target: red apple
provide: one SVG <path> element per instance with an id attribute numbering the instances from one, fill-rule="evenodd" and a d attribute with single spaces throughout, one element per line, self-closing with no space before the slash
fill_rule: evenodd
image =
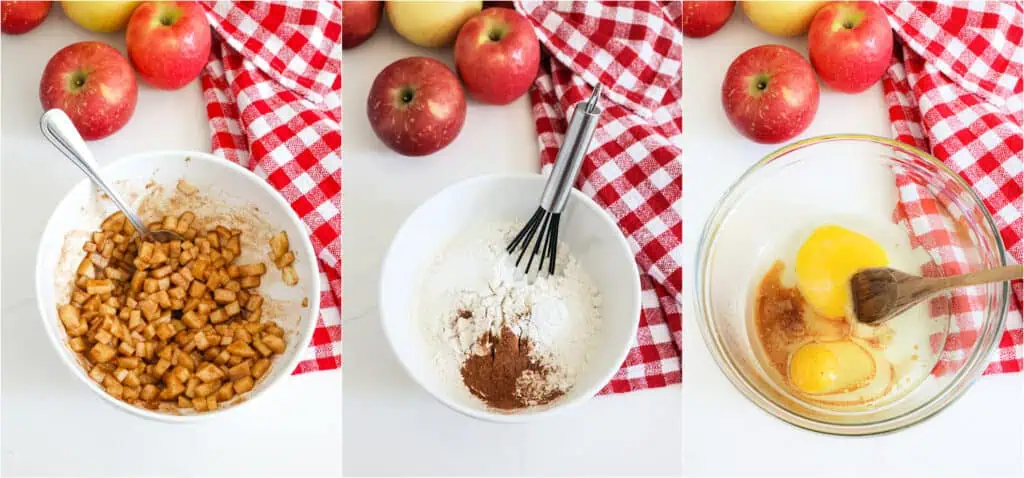
<path id="1" fill-rule="evenodd" d="M 683 34 L 688 37 L 701 38 L 713 34 L 726 24 L 732 15 L 735 7 L 735 1 L 683 1 Z"/>
<path id="2" fill-rule="evenodd" d="M 382 13 L 383 3 L 378 1 L 359 1 L 347 0 L 342 2 L 342 45 L 343 49 L 353 48 L 361 44 L 372 36 L 379 24 Z"/>
<path id="3" fill-rule="evenodd" d="M 49 12 L 51 5 L 51 1 L 17 1 L 3 0 L 0 4 L 0 32 L 11 34 L 20 34 L 25 33 L 33 29 L 43 22 Z"/>
<path id="4" fill-rule="evenodd" d="M 810 61 L 824 84 L 838 91 L 852 93 L 864 91 L 881 79 L 891 62 L 893 47 L 893 34 L 883 10 L 872 1 L 836 2 L 822 7 L 815 15 L 808 32 L 808 44 Z"/>
<path id="5" fill-rule="evenodd" d="M 449 145 L 460 132 L 465 120 L 466 110 L 465 97 L 457 77 L 447 66 L 435 59 L 423 57 L 410 57 L 392 63 L 378 74 L 371 86 L 367 102 L 367 113 L 371 127 L 377 136 L 390 148 L 403 155 L 410 156 L 420 156 L 433 153 Z"/>
<path id="6" fill-rule="evenodd" d="M 455 43 L 454 54 L 456 68 L 471 96 L 484 103 L 506 105 L 526 93 L 537 75 L 539 65 L 540 49 L 539 41 L 529 21 L 514 10 L 496 7 L 487 9 L 471 18 L 461 27 Z"/>
<path id="7" fill-rule="evenodd" d="M 168 89 L 181 88 L 196 78 L 208 61 L 211 47 L 211 34 L 209 25 L 202 8 L 197 3 L 189 1 L 174 2 L 145 2 L 135 9 L 128 23 L 126 34 L 127 51 L 132 64 L 144 80 L 157 88 Z"/>
<path id="8" fill-rule="evenodd" d="M 100 139 L 109 136 L 123 127 L 133 114 L 137 99 L 137 84 L 129 62 L 114 48 L 101 42 L 87 41 L 72 44 L 58 51 L 47 63 L 42 76 L 39 95 L 44 110 L 55 108 L 64 110 L 85 140 Z"/>
<path id="9" fill-rule="evenodd" d="M 763 45 L 747 50 L 734 60 L 727 71 L 722 86 L 722 103 L 727 116 L 735 128 L 745 136 L 759 143 L 778 143 L 792 138 L 807 128 L 815 116 L 819 100 L 819 89 L 815 75 L 809 63 L 796 50 L 780 45 Z"/>

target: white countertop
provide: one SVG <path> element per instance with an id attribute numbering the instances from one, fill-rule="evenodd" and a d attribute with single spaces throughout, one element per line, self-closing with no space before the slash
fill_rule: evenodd
<path id="1" fill-rule="evenodd" d="M 377 310 L 379 267 L 386 247 L 404 218 L 433 193 L 463 178 L 490 172 L 538 170 L 537 139 L 526 96 L 507 106 L 487 106 L 470 100 L 464 130 L 450 146 L 434 155 L 418 158 L 402 157 L 390 151 L 375 137 L 365 117 L 367 93 L 375 75 L 389 63 L 407 56 L 430 55 L 452 65 L 451 51 L 418 48 L 395 35 L 385 23 L 365 45 L 344 52 L 344 249 L 343 272 L 345 292 L 343 313 L 345 377 L 344 474 L 351 476 L 376 475 L 677 475 L 681 473 L 680 449 L 682 440 L 680 386 L 597 398 L 565 413 L 531 424 L 503 425 L 481 422 L 449 410 L 416 385 L 401 368 L 383 337 Z"/>
<path id="2" fill-rule="evenodd" d="M 70 23 L 56 5 L 44 25 L 26 35 L 2 37 L 2 150 L 0 163 L 2 218 L 2 450 L 0 474 L 7 476 L 45 475 L 106 476 L 205 475 L 336 475 L 340 474 L 341 424 L 341 372 L 335 371 L 289 377 L 275 389 L 235 414 L 197 425 L 171 425 L 146 421 L 113 408 L 76 380 L 59 359 L 45 335 L 34 298 L 33 277 L 37 243 L 49 214 L 62 196 L 84 176 L 43 139 L 36 124 L 42 111 L 38 98 L 39 79 L 46 62 L 58 49 L 77 40 L 105 40 L 124 52 L 123 34 L 92 34 Z M 137 109 L 128 125 L 112 137 L 89 144 L 101 164 L 129 154 L 155 149 L 185 149 L 209 151 L 210 138 L 199 84 L 198 80 L 178 91 L 167 92 L 140 85 Z"/>
<path id="3" fill-rule="evenodd" d="M 1022 405 L 1022 374 L 982 377 L 962 398 L 930 420 L 901 432 L 873 438 L 835 438 L 797 429 L 767 414 L 745 399 L 720 372 L 704 345 L 690 297 L 693 258 L 703 224 L 720 195 L 745 169 L 778 146 L 758 145 L 736 134 L 723 113 L 720 98 L 721 79 L 732 60 L 746 49 L 760 44 L 779 43 L 793 47 L 806 56 L 805 39 L 780 39 L 758 31 L 738 11 L 724 29 L 705 39 L 687 39 L 684 50 L 684 191 L 686 295 L 684 315 L 684 425 L 683 458 L 685 474 L 699 476 L 726 475 L 842 475 L 1019 476 L 1022 471 L 1022 431 L 1024 412 Z M 851 96 L 823 89 L 816 119 L 798 139 L 829 133 L 866 133 L 892 137 L 880 84 L 863 93 Z"/>

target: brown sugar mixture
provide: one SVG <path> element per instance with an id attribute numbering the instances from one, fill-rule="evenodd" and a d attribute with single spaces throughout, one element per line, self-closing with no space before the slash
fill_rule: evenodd
<path id="1" fill-rule="evenodd" d="M 850 335 L 850 325 L 845 321 L 837 321 L 821 317 L 812 310 L 796 287 L 788 287 L 782 284 L 783 261 L 776 261 L 770 270 L 763 277 L 757 290 L 754 319 L 757 337 L 769 361 L 781 375 L 786 376 L 789 354 L 796 345 L 809 338 L 840 338 Z"/>
<path id="2" fill-rule="evenodd" d="M 500 331 L 500 335 L 490 332 L 483 335 L 478 339 L 475 348 L 489 352 L 485 354 L 471 354 L 462 364 L 461 375 L 470 392 L 491 407 L 503 410 L 511 410 L 546 404 L 564 395 L 564 390 L 549 386 L 548 376 L 552 373 L 551 369 L 530 357 L 534 345 L 530 339 L 516 334 L 507 324 Z"/>

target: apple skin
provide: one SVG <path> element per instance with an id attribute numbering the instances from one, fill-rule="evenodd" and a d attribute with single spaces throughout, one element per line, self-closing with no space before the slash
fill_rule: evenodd
<path id="1" fill-rule="evenodd" d="M 342 4 L 342 45 L 343 49 L 353 48 L 363 43 L 373 35 L 379 25 L 384 3 L 377 1 L 362 1 L 344 0 Z"/>
<path id="2" fill-rule="evenodd" d="M 42 23 L 49 13 L 52 3 L 48 1 L 17 1 L 3 0 L 0 4 L 0 31 L 9 34 L 22 34 L 32 30 Z"/>
<path id="3" fill-rule="evenodd" d="M 435 48 L 452 46 L 461 27 L 468 19 L 482 11 L 482 0 L 446 1 L 390 1 L 386 2 L 385 10 L 391 25 L 398 34 L 407 40 L 419 46 Z"/>
<path id="4" fill-rule="evenodd" d="M 424 57 L 412 57 L 399 60 L 389 65 L 377 75 L 370 89 L 367 102 L 368 120 L 375 134 L 391 149 L 405 156 L 421 156 L 433 153 L 445 147 L 452 142 L 462 129 L 466 115 L 466 99 L 457 77 L 446 65 L 435 59 Z"/>
<path id="5" fill-rule="evenodd" d="M 483 11 L 466 22 L 461 29 L 455 43 L 454 56 L 457 72 L 472 97 L 484 103 L 502 105 L 510 103 L 528 91 L 537 75 L 540 55 L 539 41 L 529 21 L 514 10 L 494 6 Z"/>
<path id="6" fill-rule="evenodd" d="M 104 138 L 121 129 L 131 118 L 137 102 L 137 83 L 129 62 L 114 48 L 101 42 L 87 41 L 72 44 L 58 51 L 48 62 L 41 78 L 39 96 L 44 111 L 57 107 L 67 114 L 85 140 L 94 140 Z"/>
<path id="7" fill-rule="evenodd" d="M 873 2 L 862 1 L 850 3 L 831 3 L 819 10 L 811 24 L 808 39 L 809 57 L 812 65 L 824 84 L 837 91 L 849 93 L 859 93 L 869 88 L 881 79 L 891 62 L 893 49 L 893 34 L 883 10 Z"/>
<path id="8" fill-rule="evenodd" d="M 160 89 L 178 89 L 188 84 L 198 76 L 208 61 L 211 49 L 211 33 L 209 24 L 201 7 L 196 2 L 185 1 L 181 2 L 145 2 L 136 8 L 128 24 L 126 35 L 127 51 L 132 64 L 146 82 Z"/>
<path id="9" fill-rule="evenodd" d="M 735 1 L 683 1 L 683 34 L 688 37 L 695 38 L 703 38 L 715 33 L 725 25 L 731 17 L 735 8 Z"/>
<path id="10" fill-rule="evenodd" d="M 94 32 L 109 33 L 124 30 L 134 10 L 140 2 L 136 1 L 95 1 L 65 0 L 61 2 L 61 6 L 66 16 L 81 27 Z"/>
<path id="11" fill-rule="evenodd" d="M 749 49 L 734 60 L 727 71 L 722 86 L 722 103 L 727 116 L 735 128 L 743 135 L 759 143 L 779 143 L 790 139 L 802 132 L 810 125 L 817 111 L 819 99 L 819 87 L 812 67 L 796 50 L 780 45 L 763 45 Z"/>
<path id="12" fill-rule="evenodd" d="M 827 3 L 826 1 L 765 0 L 743 0 L 742 9 L 750 21 L 759 29 L 770 34 L 783 37 L 791 37 L 800 36 L 806 33 L 817 11 Z"/>

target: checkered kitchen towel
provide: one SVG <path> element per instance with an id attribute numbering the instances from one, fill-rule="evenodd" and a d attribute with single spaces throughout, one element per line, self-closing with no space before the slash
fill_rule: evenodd
<path id="1" fill-rule="evenodd" d="M 884 0 L 880 2 L 902 45 L 882 81 L 894 133 L 898 140 L 928 150 L 971 184 L 994 218 L 1009 254 L 1008 260 L 1020 264 L 1024 247 L 1022 236 L 1022 179 L 1024 164 L 1022 65 L 1024 61 L 1024 7 L 1017 1 L 982 1 L 947 4 Z M 963 272 L 963 248 L 957 249 L 958 236 L 944 231 L 958 231 L 956 224 L 939 224 L 945 220 L 938 211 L 946 200 L 904 178 L 898 178 L 900 205 L 897 213 L 906 219 L 916 237 L 933 255 L 946 274 Z M 976 339 L 984 301 L 976 289 L 956 292 L 949 304 L 953 319 L 938 372 L 955 369 L 966 357 L 966 350 Z M 1022 370 L 1022 292 L 1020 280 L 1012 282 L 1013 293 L 1005 332 L 985 373 L 1018 372 Z M 962 221 L 974 221 L 978 218 L 958 218 Z"/>
<path id="2" fill-rule="evenodd" d="M 202 3 L 216 34 L 211 58 L 202 75 L 201 81 L 212 133 L 212 152 L 246 167 L 265 179 L 283 195 L 308 228 L 321 273 L 321 311 L 313 337 L 294 374 L 338 368 L 341 364 L 341 209 L 341 64 L 341 15 L 339 2 L 210 2 Z"/>
<path id="3" fill-rule="evenodd" d="M 601 393 L 619 393 L 681 382 L 681 361 L 682 221 L 676 209 L 682 193 L 681 149 L 682 137 L 681 85 L 682 35 L 682 11 L 680 2 L 518 2 L 515 7 L 530 19 L 538 36 L 550 55 L 530 93 L 539 140 L 542 165 L 547 172 L 557 155 L 573 105 L 588 98 L 594 84 L 602 83 L 604 111 L 576 186 L 609 211 L 627 238 L 641 271 L 642 305 L 637 341 L 623 365 Z"/>

